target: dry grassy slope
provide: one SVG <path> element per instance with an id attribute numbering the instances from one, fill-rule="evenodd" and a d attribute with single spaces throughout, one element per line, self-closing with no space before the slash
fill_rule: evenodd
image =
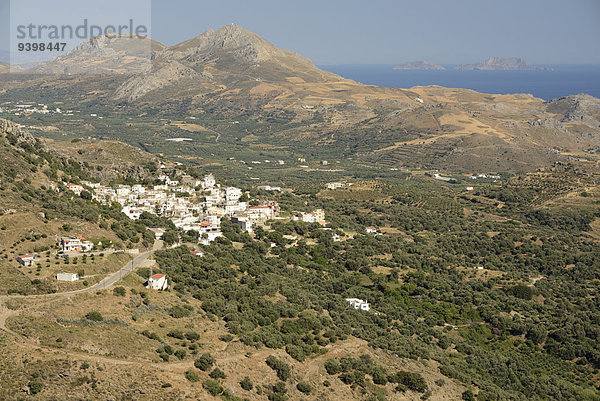
<path id="1" fill-rule="evenodd" d="M 253 400 L 267 400 L 266 392 L 259 396 L 255 388 L 273 385 L 278 381 L 275 374 L 264 362 L 272 354 L 292 365 L 292 380 L 287 382 L 289 400 L 307 399 L 294 387 L 298 381 L 308 381 L 315 390 L 308 399 L 322 400 L 360 400 L 366 397 L 325 372 L 323 365 L 328 358 L 369 354 L 390 371 L 405 370 L 421 373 L 432 391 L 431 400 L 457 400 L 464 389 L 446 377 L 443 387 L 434 383 L 442 377 L 433 361 L 415 361 L 402 359 L 380 350 L 373 350 L 363 341 L 353 338 L 327 346 L 328 354 L 300 363 L 292 359 L 282 350 L 247 347 L 235 339 L 231 343 L 224 342 L 218 338 L 227 332 L 222 321 L 213 321 L 201 312 L 199 302 L 192 298 L 182 300 L 172 292 L 150 292 L 150 308 L 135 308 L 130 298 L 140 301 L 140 297 L 131 293 L 130 289 L 143 290 L 142 281 L 137 275 L 130 275 L 121 282 L 129 291 L 126 297 L 114 296 L 110 290 L 57 299 L 13 300 L 8 302 L 10 309 L 0 307 L 0 326 L 5 321 L 4 341 L 9 352 L 0 368 L 0 398 L 10 398 L 29 382 L 32 372 L 43 370 L 45 388 L 37 399 L 69 398 L 74 396 L 92 399 L 123 396 L 129 399 L 159 400 L 164 399 L 212 399 L 201 386 L 208 374 L 193 368 L 194 356 L 190 353 L 181 361 L 173 357 L 169 363 L 162 362 L 155 351 L 159 343 L 140 334 L 144 329 L 154 332 L 176 349 L 182 348 L 182 341 L 166 336 L 172 329 L 193 330 L 200 334 L 198 353 L 210 352 L 216 359 L 216 365 L 228 375 L 221 384 L 235 395 Z M 93 309 L 100 311 L 104 317 L 123 320 L 127 325 L 102 324 L 96 325 L 84 325 L 59 322 L 58 318 L 77 319 Z M 184 303 L 192 306 L 195 310 L 190 317 L 176 319 L 169 316 L 166 309 Z M 386 388 L 388 400 L 418 400 L 421 395 L 414 393 L 395 393 L 390 384 Z M 200 376 L 200 383 L 191 383 L 183 377 L 187 369 L 194 369 Z M 238 383 L 245 376 L 249 376 L 256 387 L 251 391 L 244 391 Z M 73 385 L 82 376 L 93 377 L 97 382 L 95 390 L 89 384 Z M 92 366 L 87 370 L 78 369 L 84 360 Z M 332 385 L 328 388 L 321 385 L 328 379 Z M 170 383 L 173 387 L 163 388 L 163 383 Z M 137 320 L 133 321 L 131 315 L 137 313 Z M 373 385 L 367 379 L 369 391 Z"/>
<path id="2" fill-rule="evenodd" d="M 47 162 L 35 165 L 28 162 L 28 157 L 38 161 L 38 156 L 22 147 L 21 143 L 35 145 L 35 140 L 17 125 L 5 120 L 0 120 L 0 177 L 0 293 L 4 295 L 9 289 L 29 292 L 35 290 L 30 280 L 41 279 L 53 287 L 57 284 L 51 276 L 61 269 L 76 272 L 83 268 L 87 274 L 106 273 L 119 267 L 122 261 L 93 264 L 89 261 L 85 264 L 64 266 L 63 262 L 57 266 L 53 257 L 48 262 L 44 256 L 39 259 L 43 267 L 39 274 L 35 268 L 23 268 L 13 259 L 20 254 L 32 253 L 45 254 L 39 250 L 55 246 L 57 236 L 76 235 L 92 239 L 105 239 L 120 242 L 111 230 L 100 228 L 97 224 L 69 215 L 63 215 L 57 211 L 53 211 L 51 216 L 46 215 L 44 202 L 24 197 L 29 189 L 40 189 L 43 185 L 47 188 L 56 186 L 56 182 L 49 178 L 45 173 L 48 168 Z M 129 149 L 133 155 L 142 152 L 127 146 L 110 143 L 116 149 Z M 9 143 L 8 133 L 17 142 L 16 147 Z M 42 144 L 42 148 L 52 153 L 53 149 Z M 71 227 L 68 232 L 63 229 L 65 223 Z M 62 171 L 57 171 L 58 177 L 62 176 Z M 97 279 L 93 277 L 88 280 L 93 282 Z"/>
<path id="3" fill-rule="evenodd" d="M 76 142 L 70 141 L 54 141 L 46 139 L 48 146 L 62 156 L 77 160 L 81 163 L 87 163 L 93 168 L 101 167 L 103 169 L 95 173 L 100 178 L 109 180 L 121 176 L 130 176 L 139 179 L 146 178 L 151 174 L 144 166 L 154 165 L 159 161 L 158 157 L 142 150 L 118 141 L 85 139 Z"/>

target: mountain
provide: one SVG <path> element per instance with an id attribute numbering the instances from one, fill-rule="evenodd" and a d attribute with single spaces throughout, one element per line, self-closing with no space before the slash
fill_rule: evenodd
<path id="1" fill-rule="evenodd" d="M 208 158 L 223 154 L 225 146 L 239 146 L 251 141 L 252 147 L 276 148 L 286 152 L 310 152 L 327 157 L 352 157 L 393 167 L 400 165 L 468 172 L 484 170 L 514 172 L 536 169 L 575 157 L 590 157 L 600 145 L 600 130 L 586 114 L 594 110 L 589 101 L 549 103 L 526 94 L 502 95 L 484 94 L 469 90 L 433 86 L 402 89 L 364 85 L 318 69 L 311 61 L 291 51 L 280 49 L 259 36 L 236 25 L 229 25 L 216 30 L 209 30 L 194 38 L 169 47 L 152 42 L 152 66 L 142 72 L 96 75 L 82 74 L 36 77 L 29 80 L 6 81 L 0 99 L 30 99 L 39 103 L 68 101 L 78 106 L 101 108 L 115 117 L 110 125 L 96 117 L 86 122 L 87 135 L 109 136 L 146 149 L 152 145 L 157 153 L 169 150 L 181 157 L 197 157 L 200 151 Z M 116 55 L 116 43 L 96 37 L 49 65 L 97 72 L 96 65 L 141 65 L 142 57 L 128 64 Z M 199 137 L 215 134 L 211 144 L 166 147 L 163 136 L 170 138 L 182 136 L 181 126 L 200 133 Z M 489 59 L 487 65 L 523 66 L 527 64 L 521 60 Z M 150 119 L 142 129 L 134 122 L 126 122 L 124 115 L 137 121 L 139 115 Z M 78 134 L 78 126 L 66 121 L 58 128 Z M 198 124 L 184 123 L 189 118 L 197 119 Z"/>
<path id="2" fill-rule="evenodd" d="M 254 91 L 260 92 L 273 90 L 267 84 L 289 81 L 317 83 L 342 80 L 339 76 L 319 69 L 308 59 L 288 50 L 280 49 L 259 36 L 232 23 L 217 30 L 209 30 L 196 37 L 157 52 L 154 58 L 152 70 L 132 78 L 117 91 L 116 98 L 134 100 L 154 90 L 182 81 L 191 81 L 198 82 L 217 88 L 224 84 L 228 86 L 246 83 L 256 87 L 265 87 Z"/>
<path id="3" fill-rule="evenodd" d="M 396 70 L 447 70 L 443 66 L 432 63 L 428 61 L 414 61 L 410 62 L 407 62 L 400 65 L 394 67 L 393 69 Z"/>
<path id="4" fill-rule="evenodd" d="M 130 37 L 126 35 L 121 36 L 115 35 L 114 37 L 98 36 L 86 40 L 68 52 L 49 61 L 38 64 L 27 71 L 38 74 L 92 74 L 115 73 L 123 74 L 140 73 L 150 68 L 153 52 L 165 49 L 165 45 L 147 38 Z"/>
<path id="5" fill-rule="evenodd" d="M 527 63 L 526 61 L 520 58 L 513 58 L 490 57 L 483 62 L 472 64 L 462 64 L 456 67 L 457 70 L 474 70 L 497 71 L 536 71 L 547 70 L 543 67 L 537 67 Z"/>

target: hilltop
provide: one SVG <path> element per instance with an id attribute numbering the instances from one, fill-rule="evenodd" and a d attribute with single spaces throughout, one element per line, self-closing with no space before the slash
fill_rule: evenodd
<path id="1" fill-rule="evenodd" d="M 40 63 L 25 71 L 28 73 L 39 74 L 93 74 L 116 73 L 123 74 L 140 73 L 150 69 L 152 53 L 164 49 L 165 45 L 147 38 L 130 37 L 126 35 L 120 36 L 114 34 L 114 37 L 100 36 L 91 38 L 83 42 L 65 54 L 56 57 L 49 61 Z"/>

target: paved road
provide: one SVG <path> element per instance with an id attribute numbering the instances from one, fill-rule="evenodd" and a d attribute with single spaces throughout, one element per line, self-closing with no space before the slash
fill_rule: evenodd
<path id="1" fill-rule="evenodd" d="M 136 256 L 124 265 L 120 270 L 105 278 L 101 281 L 93 286 L 78 290 L 60 293 L 32 295 L 16 295 L 0 296 L 0 299 L 15 298 L 33 298 L 52 297 L 67 296 L 92 291 L 109 288 L 133 271 L 149 258 L 150 255 L 157 250 L 161 249 L 163 242 L 159 240 L 156 240 L 151 251 L 144 252 Z"/>

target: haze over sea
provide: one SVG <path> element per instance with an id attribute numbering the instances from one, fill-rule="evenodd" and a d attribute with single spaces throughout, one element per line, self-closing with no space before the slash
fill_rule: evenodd
<path id="1" fill-rule="evenodd" d="M 443 65 L 448 69 L 444 71 L 399 70 L 393 70 L 394 65 L 322 65 L 318 67 L 364 84 L 398 88 L 409 88 L 414 86 L 433 85 L 438 85 L 451 88 L 463 88 L 472 89 L 480 92 L 494 94 L 529 93 L 537 97 L 547 100 L 584 92 L 591 95 L 600 98 L 600 66 L 584 65 L 542 65 L 553 69 L 553 71 L 461 71 L 453 70 L 453 66 Z"/>

